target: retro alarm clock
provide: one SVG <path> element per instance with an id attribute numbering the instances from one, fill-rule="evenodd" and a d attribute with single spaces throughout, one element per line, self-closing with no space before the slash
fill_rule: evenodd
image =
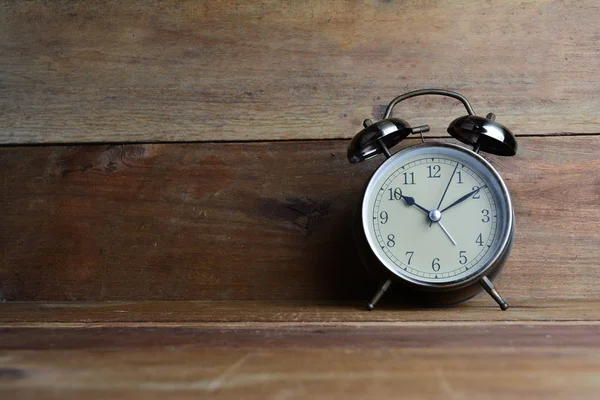
<path id="1" fill-rule="evenodd" d="M 392 284 L 411 301 L 427 305 L 443 305 L 457 303 L 468 299 L 485 289 L 504 311 L 509 307 L 492 283 L 510 254 L 514 238 L 515 223 L 514 212 L 509 191 L 497 171 L 479 153 L 484 152 L 501 156 L 514 156 L 518 146 L 514 136 L 507 128 L 495 121 L 493 112 L 484 117 L 476 115 L 467 99 L 459 93 L 437 89 L 416 90 L 399 96 L 389 102 L 382 121 L 364 120 L 364 128 L 352 139 L 347 152 L 350 163 L 358 163 L 382 154 L 387 158 L 376 170 L 367 183 L 354 227 L 354 235 L 359 255 L 363 263 L 382 283 L 367 309 L 371 310 Z M 391 117 L 393 108 L 400 102 L 410 98 L 425 95 L 443 95 L 459 100 L 466 107 L 467 114 L 452 121 L 447 130 L 452 137 L 469 146 L 424 140 L 423 133 L 431 129 L 428 125 L 412 127 L 405 120 Z M 394 154 L 389 150 L 411 134 L 420 134 L 421 143 L 407 147 Z"/>

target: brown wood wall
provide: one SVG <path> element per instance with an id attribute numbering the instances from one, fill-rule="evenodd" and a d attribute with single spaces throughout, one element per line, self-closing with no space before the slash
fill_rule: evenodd
<path id="1" fill-rule="evenodd" d="M 371 399 L 404 397 L 418 399 L 600 399 L 600 213 L 600 2 L 593 0 L 404 0 L 106 0 L 0 0 L 0 399 L 210 398 L 215 399 Z M 402 92 L 431 87 L 458 91 L 467 96 L 480 115 L 491 111 L 518 136 L 519 153 L 511 158 L 489 157 L 510 188 L 516 213 L 516 238 L 513 252 L 496 285 L 511 305 L 505 313 L 486 295 L 449 308 L 417 308 L 400 304 L 388 293 L 372 313 L 363 309 L 376 287 L 354 254 L 350 225 L 365 183 L 382 158 L 351 166 L 346 159 L 346 146 L 365 118 L 379 119 L 387 103 Z M 403 102 L 394 112 L 414 125 L 431 124 L 428 140 L 449 140 L 445 126 L 465 112 L 455 100 L 431 96 Z"/>
<path id="2" fill-rule="evenodd" d="M 468 96 L 479 114 L 494 111 L 519 137 L 520 152 L 514 158 L 490 158 L 513 193 L 518 227 L 514 251 L 498 283 L 510 299 L 598 299 L 600 240 L 598 212 L 600 185 L 598 45 L 600 6 L 595 1 L 469 2 L 415 1 L 333 1 L 329 2 L 233 1 L 96 2 L 0 1 L 0 144 L 0 300 L 278 299 L 363 299 L 374 286 L 355 258 L 350 233 L 351 220 L 364 182 L 380 161 L 349 165 L 344 154 L 349 138 L 360 129 L 362 118 L 379 118 L 388 100 L 403 92 L 430 86 L 457 90 Z M 464 112 L 456 101 L 428 96 L 399 106 L 396 114 L 416 124 L 431 123 L 431 137 L 443 137 L 447 123 Z"/>
<path id="3" fill-rule="evenodd" d="M 483 114 L 493 110 L 519 134 L 542 134 L 562 132 L 599 133 L 600 82 L 597 78 L 600 4 L 594 0 L 572 1 L 423 1 L 357 0 L 311 1 L 181 0 L 153 1 L 11 1 L 0 1 L 0 143 L 17 143 L 307 139 L 351 137 L 363 118 L 379 116 L 383 107 L 397 94 L 422 87 L 441 87 L 461 90 L 473 100 L 476 111 Z M 400 107 L 414 121 L 431 123 L 440 133 L 459 108 L 449 101 L 419 99 Z"/>
<path id="4" fill-rule="evenodd" d="M 3 298 L 36 300 L 115 299 L 335 299 L 362 297 L 372 286 L 355 257 L 350 226 L 365 181 L 381 160 L 350 166 L 345 157 L 346 140 L 255 143 L 113 145 L 5 148 L 0 150 L 0 168 L 3 172 L 0 223 L 2 243 L 0 278 Z M 504 292 L 512 298 L 598 298 L 600 239 L 597 208 L 600 184 L 598 151 L 600 137 L 523 137 L 519 154 L 513 158 L 491 158 L 512 191 L 517 221 L 516 244 L 500 281 Z"/>

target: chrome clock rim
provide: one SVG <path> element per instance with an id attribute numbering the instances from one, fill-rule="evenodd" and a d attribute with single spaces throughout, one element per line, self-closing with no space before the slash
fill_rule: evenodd
<path id="1" fill-rule="evenodd" d="M 369 246 L 375 257 L 394 278 L 421 288 L 431 290 L 438 290 L 453 289 L 472 284 L 497 267 L 505 261 L 514 238 L 514 216 L 510 194 L 502 178 L 492 165 L 480 155 L 462 146 L 450 143 L 436 142 L 427 142 L 408 147 L 397 152 L 380 165 L 371 177 L 364 193 L 361 206 L 361 225 Z M 500 201 L 504 202 L 503 206 L 506 210 L 505 221 L 505 227 L 499 233 L 500 244 L 494 249 L 494 254 L 471 274 L 453 281 L 439 282 L 433 282 L 425 280 L 421 280 L 406 273 L 402 273 L 398 269 L 391 266 L 392 260 L 382 259 L 378 253 L 379 245 L 370 231 L 368 224 L 371 223 L 369 201 L 377 192 L 375 185 L 379 182 L 379 177 L 396 164 L 398 160 L 417 150 L 429 148 L 442 148 L 451 149 L 471 158 L 473 162 L 479 162 L 498 186 L 501 197 Z"/>

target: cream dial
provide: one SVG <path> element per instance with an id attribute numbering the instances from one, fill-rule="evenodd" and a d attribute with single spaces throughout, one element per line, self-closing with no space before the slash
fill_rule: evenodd
<path id="1" fill-rule="evenodd" d="M 448 284 L 467 280 L 480 274 L 498 258 L 506 246 L 512 224 L 510 198 L 503 182 L 493 168 L 480 156 L 459 146 L 438 144 L 415 146 L 399 152 L 386 161 L 376 172 L 367 188 L 362 209 L 363 224 L 369 244 L 380 261 L 393 273 L 410 281 L 427 285 Z"/>

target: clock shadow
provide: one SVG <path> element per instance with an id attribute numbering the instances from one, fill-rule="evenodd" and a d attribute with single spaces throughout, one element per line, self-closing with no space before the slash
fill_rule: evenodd
<path id="1" fill-rule="evenodd" d="M 377 276 L 366 268 L 357 251 L 353 234 L 353 220 L 342 219 L 331 225 L 331 231 L 327 236 L 327 250 L 316 254 L 312 261 L 313 266 L 317 266 L 319 284 L 321 293 L 325 293 L 325 300 L 335 300 L 339 304 L 358 310 L 366 310 L 367 305 L 373 297 L 381 285 L 386 281 L 386 277 Z M 480 293 L 480 291 L 466 299 L 440 304 L 431 304 L 431 299 L 423 299 L 422 294 L 405 287 L 394 281 L 390 287 L 376 307 L 389 310 L 457 308 Z M 319 241 L 324 239 L 320 236 Z"/>
<path id="2" fill-rule="evenodd" d="M 374 278 L 364 266 L 356 251 L 352 230 L 353 220 L 346 218 L 333 225 L 331 234 L 329 235 L 328 248 L 320 253 L 314 261 L 313 265 L 321 266 L 319 279 L 323 286 L 323 290 L 328 300 L 334 300 L 349 301 L 348 305 L 355 302 L 360 302 L 372 295 L 379 285 L 378 281 Z"/>

